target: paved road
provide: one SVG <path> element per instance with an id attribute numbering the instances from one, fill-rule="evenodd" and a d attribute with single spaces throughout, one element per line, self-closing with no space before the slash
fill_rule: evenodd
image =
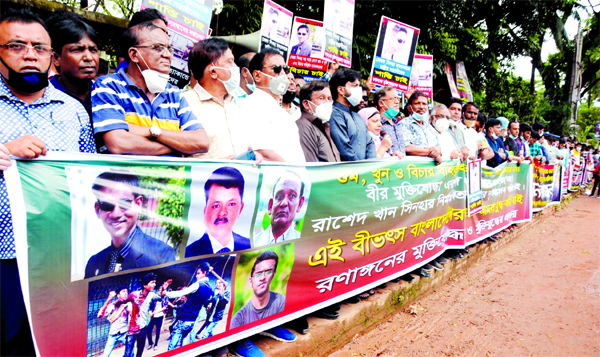
<path id="1" fill-rule="evenodd" d="M 582 196 L 573 200 L 567 208 L 548 218 L 462 273 L 413 305 L 414 315 L 408 312 L 399 313 L 366 334 L 356 338 L 330 357 L 376 356 L 381 357 L 422 356 L 600 356 L 600 199 Z"/>

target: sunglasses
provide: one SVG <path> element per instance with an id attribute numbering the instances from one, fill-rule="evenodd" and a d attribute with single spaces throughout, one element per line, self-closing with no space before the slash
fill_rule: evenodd
<path id="1" fill-rule="evenodd" d="M 286 65 L 274 65 L 270 66 L 262 67 L 264 68 L 271 68 L 274 72 L 276 74 L 280 74 L 280 73 L 283 68 L 285 74 L 289 74 L 290 72 L 290 67 Z"/>
<path id="2" fill-rule="evenodd" d="M 403 39 L 397 39 L 398 43 L 400 44 L 404 44 L 405 42 L 405 40 Z"/>
<path id="3" fill-rule="evenodd" d="M 121 200 L 116 204 L 112 202 L 101 201 L 99 200 L 97 201 L 98 205 L 98 207 L 101 211 L 108 212 L 112 212 L 118 204 L 118 206 L 121 211 L 125 211 L 130 210 L 133 204 L 133 200 L 129 199 L 124 199 L 122 200 Z"/>

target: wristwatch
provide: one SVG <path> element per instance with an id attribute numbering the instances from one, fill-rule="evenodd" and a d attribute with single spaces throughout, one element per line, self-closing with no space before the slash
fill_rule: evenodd
<path id="1" fill-rule="evenodd" d="M 150 131 L 151 135 L 155 138 L 158 138 L 161 134 L 161 128 L 155 125 L 153 125 L 150 127 Z"/>

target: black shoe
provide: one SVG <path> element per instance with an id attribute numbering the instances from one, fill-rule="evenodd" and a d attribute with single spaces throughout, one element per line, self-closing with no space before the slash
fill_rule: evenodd
<path id="1" fill-rule="evenodd" d="M 320 311 L 324 311 L 329 313 L 331 314 L 335 313 L 341 309 L 341 303 L 336 303 L 327 307 L 320 310 Z"/>
<path id="2" fill-rule="evenodd" d="M 360 297 L 357 295 L 355 296 L 354 296 L 350 298 L 348 298 L 345 302 L 352 304 L 355 304 L 361 301 Z"/>
<path id="3" fill-rule="evenodd" d="M 290 326 L 296 331 L 301 334 L 305 334 L 309 332 L 309 325 L 307 320 L 305 316 L 304 316 L 290 322 Z"/>
<path id="4" fill-rule="evenodd" d="M 497 242 L 498 238 L 499 237 L 490 236 L 492 237 L 488 237 L 487 239 L 492 242 Z"/>
<path id="5" fill-rule="evenodd" d="M 421 269 L 428 272 L 433 271 L 434 268 L 429 264 L 425 264 L 427 265 L 424 265 Z"/>
<path id="6" fill-rule="evenodd" d="M 448 252 L 446 255 L 446 259 L 447 258 L 451 260 L 456 260 L 460 259 L 457 254 L 453 251 L 452 252 Z"/>
<path id="7" fill-rule="evenodd" d="M 448 260 L 441 256 L 436 259 L 437 262 L 443 265 L 443 264 L 447 264 L 448 262 Z"/>
<path id="8" fill-rule="evenodd" d="M 427 278 L 431 276 L 431 274 L 430 274 L 421 268 L 422 269 L 418 269 L 416 272 L 417 275 L 424 278 Z"/>
<path id="9" fill-rule="evenodd" d="M 384 283 L 376 287 L 378 289 L 383 289 L 387 287 L 387 283 Z"/>
<path id="10" fill-rule="evenodd" d="M 398 278 L 397 278 L 390 280 L 390 282 L 395 283 L 399 283 L 401 279 L 399 276 Z"/>
<path id="11" fill-rule="evenodd" d="M 487 239 L 484 239 L 479 242 L 481 244 L 485 244 L 489 243 Z"/>
<path id="12" fill-rule="evenodd" d="M 463 259 L 464 257 L 464 255 L 459 251 L 458 250 L 457 255 L 459 259 Z"/>
<path id="13" fill-rule="evenodd" d="M 315 317 L 323 319 L 334 320 L 338 318 L 340 316 L 339 313 L 335 312 L 330 312 L 322 310 L 319 310 L 312 314 L 315 316 Z"/>
<path id="14" fill-rule="evenodd" d="M 462 251 L 463 254 L 471 254 L 471 252 L 468 248 L 464 248 Z"/>
<path id="15" fill-rule="evenodd" d="M 405 281 L 410 283 L 414 281 L 415 279 L 411 274 L 408 274 L 401 276 L 401 279 Z"/>
<path id="16" fill-rule="evenodd" d="M 429 263 L 431 266 L 437 270 L 444 270 L 444 267 L 436 261 L 433 261 Z"/>

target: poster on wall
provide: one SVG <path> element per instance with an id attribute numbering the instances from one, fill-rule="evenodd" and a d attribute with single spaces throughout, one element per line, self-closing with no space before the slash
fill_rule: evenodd
<path id="1" fill-rule="evenodd" d="M 371 81 L 375 84 L 383 86 L 391 86 L 399 90 L 404 92 L 408 90 L 409 82 L 414 64 L 415 51 L 417 46 L 418 38 L 420 31 L 419 29 L 384 16 L 382 16 L 378 36 L 371 72 Z"/>
<path id="2" fill-rule="evenodd" d="M 473 96 L 468 79 L 465 67 L 464 62 L 457 62 L 456 67 L 456 79 L 458 92 L 461 100 L 465 102 L 473 102 Z"/>
<path id="3" fill-rule="evenodd" d="M 292 25 L 293 12 L 292 12 L 270 0 L 265 0 L 261 28 L 261 41 L 259 51 L 267 48 L 274 49 L 281 53 L 284 58 L 287 58 L 290 33 Z"/>
<path id="4" fill-rule="evenodd" d="M 331 62 L 337 61 L 342 66 L 351 67 L 352 59 L 352 46 L 355 0 L 325 0 L 324 7 L 324 18 L 323 25 L 325 29 L 326 43 L 324 58 Z"/>

